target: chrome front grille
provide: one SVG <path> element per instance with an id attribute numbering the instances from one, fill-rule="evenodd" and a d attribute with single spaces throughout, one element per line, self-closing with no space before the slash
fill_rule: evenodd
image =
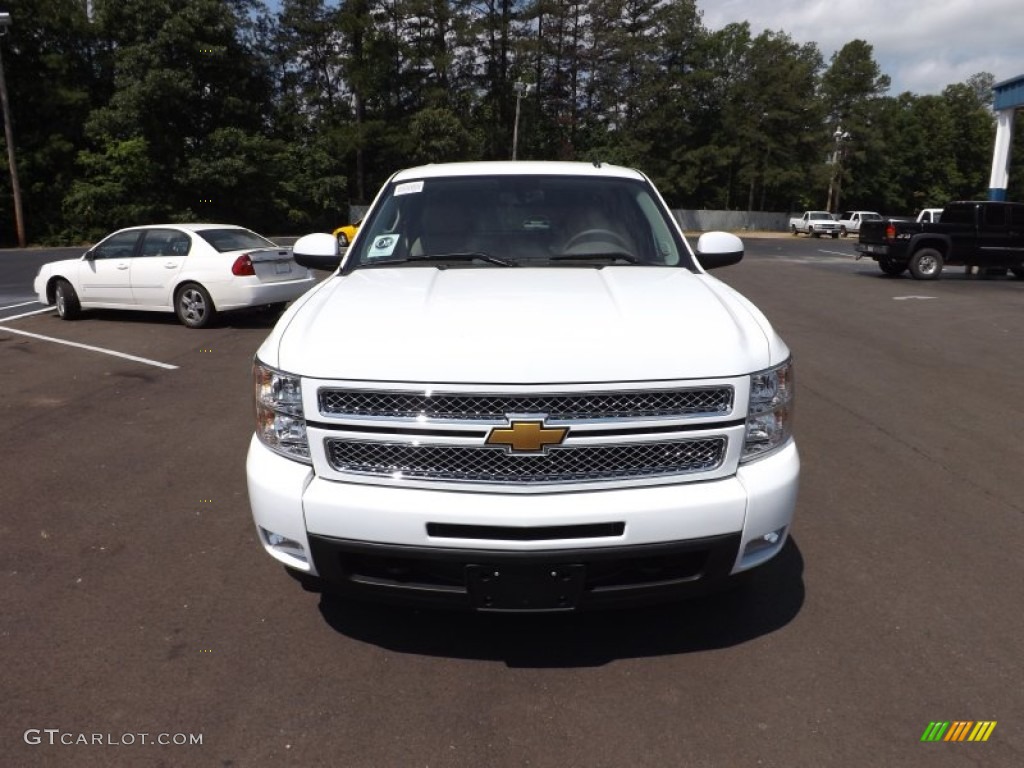
<path id="1" fill-rule="evenodd" d="M 319 389 L 319 408 L 323 415 L 333 417 L 351 416 L 400 419 L 425 418 L 433 420 L 502 421 L 509 414 L 543 414 L 549 419 L 558 421 L 687 417 L 713 417 L 728 414 L 733 408 L 733 389 L 730 385 L 679 389 L 541 394 L 424 393 L 420 392 L 323 388 Z"/>
<path id="2" fill-rule="evenodd" d="M 683 439 L 636 443 L 600 444 L 553 447 L 541 455 L 512 454 L 500 448 L 465 445 L 422 445 L 337 438 L 326 438 L 325 445 L 328 462 L 335 471 L 387 478 L 400 478 L 456 482 L 502 483 L 559 483 L 617 479 L 651 478 L 710 471 L 718 468 L 724 460 L 727 444 L 725 436 Z"/>

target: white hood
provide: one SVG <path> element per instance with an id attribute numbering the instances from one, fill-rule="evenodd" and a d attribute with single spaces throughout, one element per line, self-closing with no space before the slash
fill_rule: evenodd
<path id="1" fill-rule="evenodd" d="M 760 313 L 736 292 L 709 276 L 673 268 L 616 267 L 594 268 L 451 268 L 408 267 L 363 269 L 342 277 L 332 277 L 289 311 L 258 353 L 261 360 L 281 370 L 315 378 L 403 382 L 525 384 L 641 381 L 725 377 L 747 374 L 778 362 L 788 352 Z"/>

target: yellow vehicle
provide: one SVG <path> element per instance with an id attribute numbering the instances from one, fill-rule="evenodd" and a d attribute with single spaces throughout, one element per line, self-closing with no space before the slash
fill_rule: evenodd
<path id="1" fill-rule="evenodd" d="M 344 225 L 335 229 L 333 233 L 338 242 L 340 248 L 344 248 L 348 247 L 362 223 L 362 219 L 352 224 Z"/>

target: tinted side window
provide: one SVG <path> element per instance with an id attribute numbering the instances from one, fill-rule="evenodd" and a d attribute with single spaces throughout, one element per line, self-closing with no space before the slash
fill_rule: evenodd
<path id="1" fill-rule="evenodd" d="M 152 229 L 146 231 L 141 253 L 142 256 L 182 256 L 188 254 L 191 243 L 189 236 L 180 231 L 168 229 Z"/>
<path id="2" fill-rule="evenodd" d="M 1010 210 L 1010 221 L 1013 226 L 1024 226 L 1024 206 L 1013 206 Z"/>
<path id="3" fill-rule="evenodd" d="M 959 224 L 973 226 L 974 222 L 973 217 L 973 206 L 950 206 L 945 209 L 941 219 L 942 223 L 946 223 Z"/>
<path id="4" fill-rule="evenodd" d="M 142 233 L 139 229 L 131 231 L 115 233 L 103 241 L 92 250 L 93 258 L 100 259 L 129 258 L 134 254 L 136 245 Z"/>
<path id="5" fill-rule="evenodd" d="M 995 227 L 1002 227 L 1006 225 L 1007 211 L 1006 207 L 1001 205 L 988 205 L 983 207 L 984 213 L 983 221 L 986 226 Z"/>

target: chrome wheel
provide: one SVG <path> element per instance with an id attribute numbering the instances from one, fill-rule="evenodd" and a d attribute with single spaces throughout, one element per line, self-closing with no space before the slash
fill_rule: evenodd
<path id="1" fill-rule="evenodd" d="M 909 264 L 910 272 L 915 279 L 924 280 L 933 280 L 939 278 L 944 265 L 943 255 L 937 250 L 932 248 L 923 248 L 912 254 Z"/>
<path id="2" fill-rule="evenodd" d="M 202 286 L 193 283 L 186 285 L 179 289 L 175 305 L 176 315 L 183 324 L 191 328 L 202 328 L 209 325 L 216 313 L 212 300 L 207 292 Z"/>

